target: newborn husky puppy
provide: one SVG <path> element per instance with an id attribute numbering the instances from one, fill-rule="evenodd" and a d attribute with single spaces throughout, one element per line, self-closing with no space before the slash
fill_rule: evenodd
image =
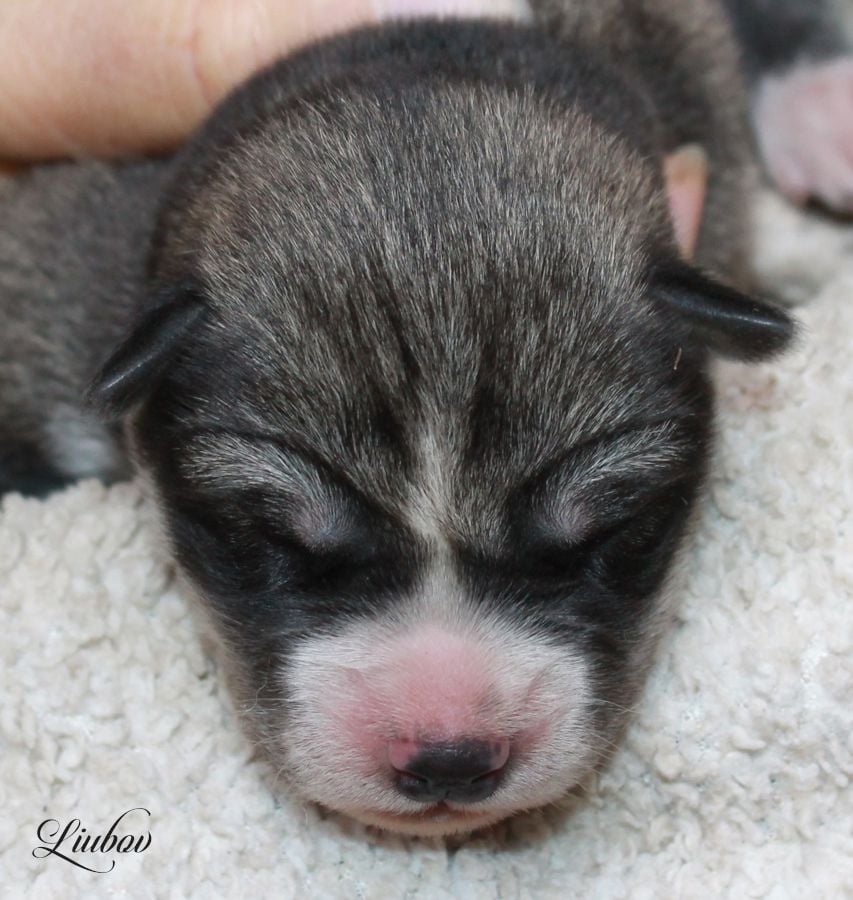
<path id="1" fill-rule="evenodd" d="M 706 474 L 713 430 L 710 367 L 715 355 L 760 361 L 785 348 L 793 327 L 786 314 L 745 294 L 745 234 L 753 162 L 735 41 L 722 6 L 713 0 L 540 0 L 525 21 L 414 21 L 368 29 L 324 41 L 273 66 L 234 94 L 175 159 L 165 163 L 44 167 L 1 188 L 0 276 L 4 354 L 0 367 L 0 478 L 5 489 L 42 490 L 78 475 L 122 476 L 124 442 L 156 498 L 177 562 L 215 628 L 238 700 L 257 744 L 305 797 L 384 828 L 420 835 L 467 831 L 564 796 L 608 756 L 634 704 L 670 609 L 671 576 Z M 105 426 L 78 402 L 84 383 L 113 350 L 91 390 L 91 400 L 117 424 Z"/>

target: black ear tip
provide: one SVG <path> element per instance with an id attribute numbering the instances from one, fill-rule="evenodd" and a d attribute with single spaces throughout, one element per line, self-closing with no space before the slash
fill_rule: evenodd
<path id="1" fill-rule="evenodd" d="M 108 377 L 102 369 L 92 380 L 84 392 L 83 401 L 86 407 L 99 415 L 102 419 L 113 420 L 120 416 L 123 404 L 119 403 L 109 382 Z"/>
<path id="2" fill-rule="evenodd" d="M 690 267 L 684 265 L 657 274 L 653 282 L 653 295 L 684 322 L 701 342 L 720 355 L 745 361 L 756 362 L 774 357 L 789 348 L 798 335 L 799 330 L 793 317 L 786 311 L 772 303 L 751 297 Z"/>
<path id="3" fill-rule="evenodd" d="M 759 303 L 751 300 L 749 312 L 744 314 L 743 330 L 752 345 L 742 357 L 747 360 L 763 360 L 779 355 L 791 347 L 799 335 L 799 329 L 795 320 L 788 312 L 777 306 L 765 301 Z M 747 352 L 751 348 L 755 353 Z"/>
<path id="4" fill-rule="evenodd" d="M 144 313 L 132 328 L 130 334 L 104 364 L 87 389 L 84 396 L 86 404 L 106 418 L 117 419 L 143 397 L 161 375 L 180 347 L 189 330 L 201 320 L 207 307 L 197 294 L 190 292 L 181 292 Z"/>
<path id="5" fill-rule="evenodd" d="M 94 378 L 84 393 L 84 403 L 107 420 L 119 419 L 142 395 L 144 386 L 133 379 L 134 370 L 122 369 L 118 361 L 111 357 Z"/>

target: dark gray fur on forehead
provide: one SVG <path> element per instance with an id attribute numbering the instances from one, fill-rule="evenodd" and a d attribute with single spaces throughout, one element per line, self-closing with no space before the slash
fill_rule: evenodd
<path id="1" fill-rule="evenodd" d="M 452 85 L 412 86 L 409 91 L 325 98 L 275 117 L 230 147 L 197 199 L 171 224 L 178 234 L 159 263 L 162 272 L 200 281 L 212 314 L 187 356 L 206 371 L 201 383 L 208 386 L 199 420 L 232 421 L 235 428 L 278 430 L 323 451 L 373 481 L 394 454 L 402 468 L 416 463 L 417 441 L 430 429 L 458 459 L 495 451 L 512 478 L 540 464 L 562 446 L 660 408 L 660 397 L 644 397 L 636 388 L 665 373 L 676 351 L 656 344 L 650 309 L 642 302 L 651 244 L 672 242 L 657 171 L 619 136 L 579 109 L 551 116 L 543 99 L 495 87 L 456 91 Z"/>
<path id="2" fill-rule="evenodd" d="M 209 251 L 204 245 L 201 275 L 211 306 L 211 316 L 187 354 L 207 367 L 202 419 L 233 422 L 234 428 L 281 432 L 348 463 L 356 453 L 369 463 L 390 447 L 407 459 L 426 428 L 477 451 L 524 452 L 529 466 L 567 444 L 660 407 L 641 395 L 649 379 L 648 367 L 665 377 L 676 353 L 656 346 L 650 312 L 643 299 L 645 267 L 639 240 L 618 222 L 589 231 L 579 229 L 580 201 L 564 197 L 572 182 L 551 179 L 552 196 L 523 197 L 524 189 L 484 192 L 483 160 L 475 160 L 469 174 L 477 173 L 482 188 L 454 186 L 469 175 L 462 160 L 445 179 L 425 173 L 397 179 L 396 204 L 383 203 L 382 186 L 357 178 L 358 189 L 346 195 L 334 185 L 338 174 L 318 165 L 310 195 L 296 176 L 291 183 L 275 174 L 240 211 Z M 430 190 L 406 203 L 399 194 L 430 177 Z M 515 186 L 541 182 L 514 177 L 512 163 L 500 167 Z M 602 247 L 583 246 L 591 233 L 599 235 Z M 387 438 L 386 448 L 367 444 L 374 435 Z M 252 231 L 235 225 L 242 215 L 252 221 Z M 242 239 L 252 239 L 251 253 L 239 252 Z M 607 213 L 586 205 L 588 219 Z M 503 431 L 501 446 L 495 446 L 494 431 Z M 228 214 L 227 204 L 219 202 L 219 215 Z M 625 352 L 642 342 L 641 353 Z"/>

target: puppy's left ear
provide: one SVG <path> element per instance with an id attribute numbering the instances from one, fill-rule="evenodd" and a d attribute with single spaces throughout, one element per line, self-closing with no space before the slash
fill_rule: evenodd
<path id="1" fill-rule="evenodd" d="M 176 290 L 170 289 L 159 296 L 156 303 L 139 317 L 122 344 L 114 351 L 93 380 L 86 393 L 86 402 L 108 418 L 118 418 L 144 397 L 155 385 L 177 353 L 191 330 L 204 317 L 205 305 L 199 292 L 191 287 L 185 286 Z"/>
<path id="2" fill-rule="evenodd" d="M 658 270 L 653 277 L 651 293 L 655 302 L 678 316 L 701 343 L 717 354 L 738 360 L 756 362 L 773 357 L 788 348 L 797 332 L 794 319 L 782 309 L 765 301 L 756 299 L 717 281 L 685 263 L 676 263 L 666 268 Z"/>

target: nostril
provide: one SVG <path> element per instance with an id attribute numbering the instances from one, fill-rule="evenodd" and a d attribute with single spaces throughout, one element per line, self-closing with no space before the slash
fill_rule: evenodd
<path id="1" fill-rule="evenodd" d="M 433 742 L 423 743 L 401 740 L 389 742 L 388 759 L 395 772 L 395 780 L 398 790 L 409 798 L 425 802 L 448 800 L 459 802 L 474 802 L 484 799 L 494 793 L 502 779 L 510 753 L 509 740 L 488 741 L 469 739 L 450 742 Z"/>

